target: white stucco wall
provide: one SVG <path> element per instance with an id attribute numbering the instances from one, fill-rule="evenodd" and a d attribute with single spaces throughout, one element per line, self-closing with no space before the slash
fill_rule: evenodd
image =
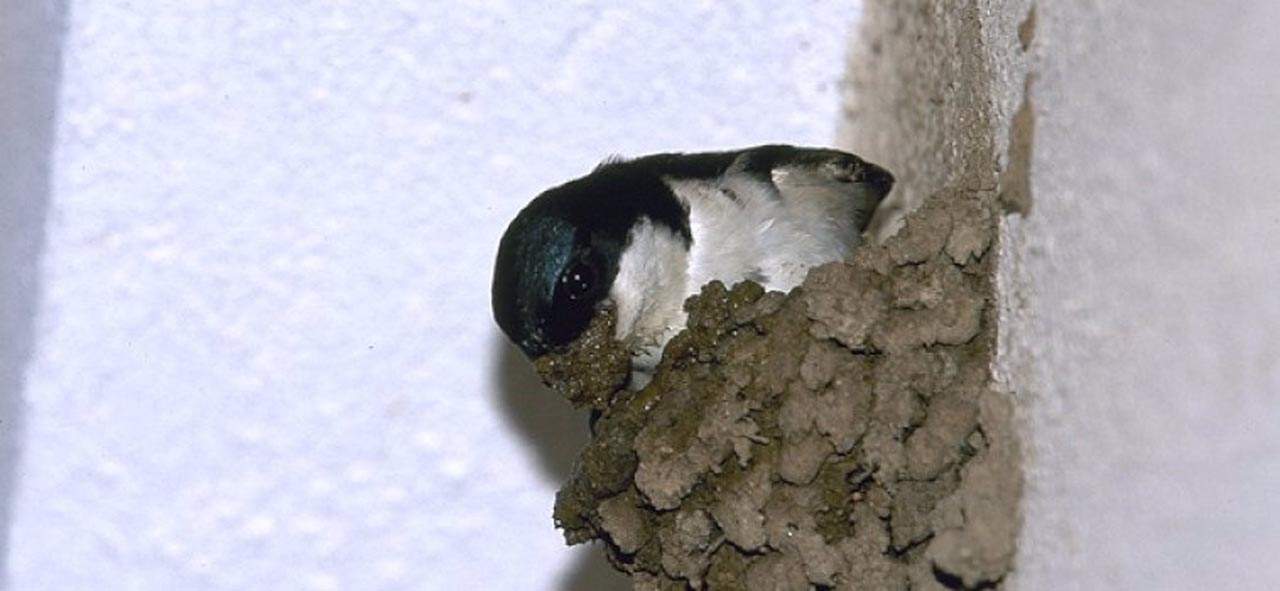
<path id="1" fill-rule="evenodd" d="M 552 494 L 586 421 L 537 388 L 493 328 L 488 305 L 491 256 L 506 221 L 539 190 L 587 171 L 606 154 L 722 148 L 769 141 L 825 144 L 834 141 L 846 38 L 856 16 L 858 0 L 630 3 L 161 1 L 82 0 L 66 11 L 60 88 L 49 163 L 47 235 L 41 261 L 31 360 L 8 373 L 25 375 L 20 453 L 11 509 L 8 578 L 11 589 L 586 589 L 602 583 L 551 527 Z M 46 197 L 20 187 L 3 196 L 16 212 L 42 205 Z M 32 119 L 18 117 L 2 133 L 30 134 Z"/>
<path id="2" fill-rule="evenodd" d="M 1235 2 L 1041 2 L 1033 57 L 1036 139 L 1032 173 L 1034 204 L 1025 221 L 1013 217 L 1006 228 L 1003 283 L 1012 313 L 1003 326 L 1003 367 L 1025 398 L 1028 461 L 1026 510 L 1016 582 L 1019 589 L 1275 589 L 1280 577 L 1280 369 L 1280 39 L 1280 4 L 1270 0 Z"/>

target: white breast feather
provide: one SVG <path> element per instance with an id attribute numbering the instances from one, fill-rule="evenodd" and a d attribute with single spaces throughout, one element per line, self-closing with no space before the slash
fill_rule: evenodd
<path id="1" fill-rule="evenodd" d="M 812 184 L 806 174 L 790 175 L 784 170 L 774 172 L 773 184 L 748 175 L 729 173 L 716 180 L 667 180 L 668 185 L 688 211 L 693 243 L 687 251 L 680 237 L 661 225 L 644 220 L 633 229 L 611 291 L 618 318 L 616 335 L 633 353 L 633 366 L 641 371 L 651 370 L 659 361 L 663 345 L 686 324 L 683 301 L 700 290 L 705 283 L 717 279 L 730 286 L 745 279 L 757 280 L 768 290 L 788 291 L 800 283 L 810 267 L 845 258 L 860 241 L 847 196 L 833 185 Z"/>
<path id="2" fill-rule="evenodd" d="M 844 258 L 857 243 L 857 231 L 841 232 L 836 219 L 823 196 L 805 195 L 781 195 L 773 184 L 761 181 L 747 175 L 729 175 L 719 181 L 670 181 L 669 185 L 689 208 L 691 228 L 694 240 L 690 255 L 690 293 L 695 293 L 706 282 L 718 279 L 729 285 L 748 278 L 760 281 L 766 289 L 786 291 L 798 285 L 812 266 Z"/>
<path id="3" fill-rule="evenodd" d="M 660 358 L 662 347 L 684 324 L 683 302 L 688 291 L 688 254 L 683 239 L 666 227 L 644 219 L 631 230 L 628 245 L 621 258 L 618 271 L 610 292 L 617 316 L 615 334 L 633 353 L 633 365 L 639 368 L 652 368 Z"/>

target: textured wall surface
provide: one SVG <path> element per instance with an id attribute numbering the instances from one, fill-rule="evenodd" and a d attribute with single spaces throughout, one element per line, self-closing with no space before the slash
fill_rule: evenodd
<path id="1" fill-rule="evenodd" d="M 1280 165 L 1280 36 L 1280 4 L 1270 0 L 1234 2 L 1045 2 L 1039 7 L 1039 30 L 1033 43 L 1035 145 L 1031 171 L 1032 207 L 1026 219 L 1010 218 L 1006 246 L 1006 296 L 1012 312 L 1004 323 L 1004 364 L 1026 400 L 1029 468 L 1018 582 L 1025 589 L 1274 589 L 1280 572 L 1280 351 Z"/>
<path id="2" fill-rule="evenodd" d="M 849 64 L 851 87 L 858 90 L 846 95 L 842 135 L 848 145 L 861 146 L 871 160 L 884 163 L 899 180 L 872 224 L 881 239 L 897 230 L 902 215 L 918 207 L 926 197 L 947 186 L 978 190 L 994 190 L 1008 123 L 1021 91 L 1022 51 L 1015 32 L 1027 13 L 1028 0 L 876 0 L 867 2 L 858 35 L 853 38 Z"/>
<path id="3" fill-rule="evenodd" d="M 900 173 L 899 206 L 909 211 L 932 189 L 982 167 L 961 158 L 966 134 L 988 133 L 1001 171 L 999 189 L 1009 210 L 1002 237 L 1000 372 L 1004 385 L 1021 400 L 1027 470 L 1020 555 L 1010 587 L 1025 589 L 1270 589 L 1280 577 L 1280 511 L 1280 301 L 1280 168 L 1274 162 L 1280 151 L 1280 43 L 1272 32 L 1280 23 L 1280 6 L 1264 0 L 1219 4 L 1196 2 L 1045 2 L 990 0 L 869 1 L 850 73 L 862 90 L 848 100 L 848 137 Z M 974 91 L 990 111 L 985 119 L 964 99 Z M 979 28 L 982 43 L 964 46 L 964 30 Z M 1031 74 L 1029 101 L 1024 103 L 1025 74 Z"/>
<path id="4" fill-rule="evenodd" d="M 491 3 L 149 2 L 98 0 L 73 3 L 67 17 L 61 92 L 50 142 L 18 146 L 51 155 L 48 223 L 31 363 L 6 369 L 6 379 L 25 373 L 25 424 L 19 470 L 11 505 L 9 575 L 12 589 L 589 589 L 603 585 L 551 526 L 552 491 L 586 422 L 539 388 L 495 332 L 487 309 L 491 258 L 503 225 L 536 191 L 588 170 L 610 152 L 719 148 L 762 142 L 830 143 L 834 140 L 843 54 L 858 2 L 663 2 L 632 5 Z M 40 223 L 40 172 L 31 187 L 5 188 L 29 223 Z M 41 129 L 31 118 L 5 118 L 5 124 L 33 138 Z M 31 43 L 57 44 L 56 25 Z M 5 381 L 5 408 L 19 397 Z"/>
<path id="5" fill-rule="evenodd" d="M 32 351 L 34 313 L 39 290 L 38 260 L 43 242 L 49 190 L 50 155 L 54 129 L 54 109 L 57 97 L 65 6 L 60 2 L 23 2 L 19 0 L 0 0 L 0 587 L 4 586 L 4 575 L 9 543 L 8 525 L 23 432 L 23 375 Z"/>

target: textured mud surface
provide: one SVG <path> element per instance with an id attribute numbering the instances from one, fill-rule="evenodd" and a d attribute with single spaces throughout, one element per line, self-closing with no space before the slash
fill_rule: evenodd
<path id="1" fill-rule="evenodd" d="M 545 355 L 534 362 L 535 370 L 545 383 L 575 406 L 601 410 L 609 405 L 615 393 L 625 385 L 629 376 L 629 356 L 624 347 L 613 339 L 615 316 L 613 310 L 607 309 L 596 315 L 585 331 L 567 351 Z"/>
<path id="2" fill-rule="evenodd" d="M 611 369 L 593 383 L 591 359 L 610 347 L 586 338 L 542 376 L 561 381 L 565 395 L 604 410 L 571 478 L 558 495 L 554 517 L 571 544 L 601 539 L 614 566 L 633 575 L 637 589 L 887 589 L 986 588 L 998 585 L 1012 565 L 1020 483 L 1008 401 L 991 387 L 988 367 L 994 336 L 988 280 L 996 202 L 993 194 L 973 191 L 938 193 L 910 217 L 904 230 L 883 245 L 863 248 L 851 263 L 821 266 L 792 294 L 767 293 L 751 282 L 727 288 L 714 282 L 688 303 L 689 328 L 670 341 L 654 381 L 638 393 L 601 387 L 622 382 Z"/>

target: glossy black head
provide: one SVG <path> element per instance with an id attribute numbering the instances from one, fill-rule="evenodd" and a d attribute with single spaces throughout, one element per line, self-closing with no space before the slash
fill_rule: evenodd
<path id="1" fill-rule="evenodd" d="M 688 238 L 687 216 L 666 184 L 650 171 L 624 163 L 603 165 L 590 175 L 542 193 L 517 215 L 501 239 L 495 265 L 492 293 L 494 317 L 500 327 L 531 359 L 568 345 L 581 334 L 609 294 L 631 228 L 644 217 L 667 225 Z"/>

